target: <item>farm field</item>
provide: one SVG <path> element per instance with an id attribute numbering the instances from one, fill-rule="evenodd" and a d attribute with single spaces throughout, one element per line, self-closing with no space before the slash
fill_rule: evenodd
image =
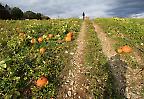
<path id="1" fill-rule="evenodd" d="M 71 50 L 76 46 L 75 42 L 75 38 L 76 39 L 81 26 L 82 21 L 78 19 L 58 19 L 56 20 L 41 21 L 39 20 L 22 20 L 18 21 L 16 20 L 6 21 L 0 20 L 0 38 L 1 36 L 0 43 L 0 97 L 8 99 L 12 98 L 16 99 L 17 98 L 48 98 L 56 96 L 56 94 L 60 81 L 59 77 L 62 70 L 65 66 L 69 64 L 69 60 L 73 55 L 74 50 Z M 74 33 L 73 34 L 73 38 L 71 42 L 71 39 L 65 42 L 65 37 L 70 32 Z M 43 82 L 37 79 L 44 79 Z"/>
<path id="2" fill-rule="evenodd" d="M 82 65 L 87 71 L 83 74 L 90 80 L 89 88 L 88 92 L 92 95 L 92 99 L 120 99 L 124 98 L 118 94 L 115 88 L 120 86 L 114 86 L 115 81 L 112 78 L 110 65 L 112 60 L 105 54 L 103 45 L 101 40 L 98 34 L 101 31 L 96 31 L 95 24 L 97 24 L 105 34 L 107 38 L 111 39 L 113 42 L 110 43 L 111 47 L 115 52 L 117 57 L 123 60 L 128 66 L 133 73 L 129 73 L 129 71 L 125 71 L 126 79 L 126 89 L 129 84 L 128 89 L 130 92 L 124 91 L 127 93 L 124 97 L 130 97 L 127 99 L 134 99 L 133 94 L 137 93 L 135 97 L 144 97 L 144 80 L 142 79 L 144 75 L 144 19 L 120 18 L 97 18 L 93 20 L 85 19 L 87 20 L 82 21 L 81 19 L 73 18 L 68 19 L 61 19 L 39 20 L 0 20 L 0 80 L 0 97 L 7 99 L 14 99 L 18 98 L 35 99 L 57 99 L 57 94 L 62 83 L 61 76 L 69 74 L 69 69 L 73 69 L 69 65 L 75 54 L 76 48 L 80 46 L 77 44 L 78 36 L 80 33 L 83 21 L 85 22 L 85 33 L 86 37 L 82 39 L 85 43 L 85 46 L 82 53 L 83 55 L 83 60 Z M 122 46 L 128 46 L 126 52 L 122 50 Z M 123 67 L 117 67 L 119 72 L 123 72 Z M 121 64 L 117 64 L 115 65 L 122 66 Z M 135 87 L 140 86 L 139 89 Z M 132 82 L 132 84 L 128 82 Z M 130 87 L 133 89 L 129 89 Z M 71 96 L 73 95 L 67 94 Z M 67 72 L 64 71 L 67 70 Z"/>

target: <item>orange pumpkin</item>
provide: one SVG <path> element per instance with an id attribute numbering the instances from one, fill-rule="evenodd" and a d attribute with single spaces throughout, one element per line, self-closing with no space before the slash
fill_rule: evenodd
<path id="1" fill-rule="evenodd" d="M 122 47 L 122 51 L 126 53 L 128 53 L 132 52 L 132 48 L 130 46 L 126 45 Z"/>
<path id="2" fill-rule="evenodd" d="M 40 49 L 40 53 L 43 54 L 44 54 L 44 53 L 46 49 L 43 47 L 41 48 Z"/>
<path id="3" fill-rule="evenodd" d="M 48 84 L 48 80 L 45 76 L 41 76 L 36 82 L 36 86 L 38 87 L 42 87 Z"/>
<path id="4" fill-rule="evenodd" d="M 53 34 L 48 34 L 48 37 L 51 38 L 53 37 Z"/>
<path id="5" fill-rule="evenodd" d="M 68 42 L 72 40 L 72 37 L 68 36 L 66 38 L 65 36 L 65 41 Z"/>
<path id="6" fill-rule="evenodd" d="M 67 37 L 70 37 L 68 36 L 73 37 L 73 33 L 71 32 L 70 31 L 67 35 Z"/>
<path id="7" fill-rule="evenodd" d="M 43 40 L 43 38 L 41 37 L 40 38 L 39 36 L 38 41 L 40 44 Z"/>
<path id="8" fill-rule="evenodd" d="M 31 40 L 31 44 L 34 44 L 36 42 L 35 38 L 32 38 Z"/>
<path id="9" fill-rule="evenodd" d="M 123 52 L 122 48 L 118 48 L 117 51 L 118 53 L 122 53 Z"/>

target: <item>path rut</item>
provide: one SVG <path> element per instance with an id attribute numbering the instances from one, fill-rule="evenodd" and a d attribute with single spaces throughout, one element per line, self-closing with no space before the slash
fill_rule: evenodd
<path id="1" fill-rule="evenodd" d="M 86 35 L 86 22 L 84 21 L 82 25 L 81 30 L 77 39 L 77 46 L 76 51 L 72 60 L 71 59 L 71 64 L 72 68 L 69 70 L 68 74 L 63 78 L 66 78 L 62 80 L 64 80 L 64 82 L 61 87 L 57 98 L 60 99 L 92 99 L 92 98 L 89 93 L 88 91 L 89 89 L 89 83 L 90 83 L 88 79 L 86 78 L 85 74 L 86 70 L 87 70 L 85 66 L 83 66 L 84 60 L 83 62 L 84 58 L 84 49 L 86 45 L 85 39 Z"/>

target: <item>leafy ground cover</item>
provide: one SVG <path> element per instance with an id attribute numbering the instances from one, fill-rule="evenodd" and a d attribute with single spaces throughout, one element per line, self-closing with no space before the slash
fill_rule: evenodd
<path id="1" fill-rule="evenodd" d="M 52 20 L 10 20 L 12 21 L 4 20 L 0 20 L 0 60 L 0 97 L 8 99 L 13 98 L 41 98 L 39 99 L 54 97 L 56 96 L 58 87 L 60 83 L 59 75 L 60 75 L 63 68 L 68 64 L 69 64 L 69 60 L 72 54 L 66 52 L 70 52 L 74 50 L 71 50 L 76 46 L 75 41 L 77 37 L 77 35 L 80 30 L 81 25 L 82 21 L 78 19 L 54 19 Z M 37 80 L 41 77 L 46 77 L 47 80 L 45 86 L 39 87 L 41 86 L 37 86 L 38 82 Z M 68 32 L 72 32 L 73 34 L 73 39 L 70 43 L 65 41 L 65 37 Z"/>
<path id="2" fill-rule="evenodd" d="M 91 92 L 92 92 L 95 99 L 101 99 L 105 98 L 106 93 L 105 95 L 106 86 L 109 86 L 107 81 L 108 81 L 109 77 L 108 79 L 108 66 L 106 57 L 103 54 L 101 44 L 94 29 L 93 25 L 91 21 L 87 20 L 87 36 L 86 40 L 87 44 L 86 42 L 85 57 L 85 67 L 86 65 L 89 69 L 89 70 L 86 74 L 91 81 L 90 86 Z"/>

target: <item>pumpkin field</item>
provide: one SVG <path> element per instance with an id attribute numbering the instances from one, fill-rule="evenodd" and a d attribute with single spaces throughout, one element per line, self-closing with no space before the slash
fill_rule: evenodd
<path id="1" fill-rule="evenodd" d="M 65 68 L 70 69 L 69 64 L 70 66 L 71 59 L 74 57 L 76 48 L 78 46 L 76 42 L 78 38 L 79 32 L 81 31 L 82 23 L 85 21 L 86 27 L 86 34 L 85 41 L 86 46 L 84 50 L 84 60 L 83 66 L 89 69 L 85 72 L 85 76 L 89 79 L 90 83 L 89 87 L 90 87 L 89 91 L 93 96 L 94 99 L 122 99 L 115 91 L 113 84 L 114 82 L 112 77 L 110 77 L 109 61 L 107 57 L 104 53 L 102 49 L 103 48 L 100 40 L 94 27 L 93 23 L 96 23 L 103 31 L 108 37 L 114 41 L 111 45 L 119 57 L 124 60 L 133 73 L 128 73 L 129 77 L 133 77 L 135 72 L 136 72 L 135 78 L 138 74 L 142 78 L 144 77 L 144 19 L 124 18 L 98 18 L 91 20 L 87 19 L 83 20 L 76 18 L 70 18 L 68 19 L 61 19 L 39 20 L 0 20 L 0 84 L 0 97 L 3 99 L 56 99 L 60 87 L 62 82 L 61 77 Z M 144 81 L 143 79 L 136 79 L 131 78 L 133 83 L 127 84 L 134 89 L 130 89 L 130 93 L 137 93 L 137 95 L 144 98 Z M 140 86 L 139 90 L 135 89 L 137 83 L 134 82 L 140 82 L 139 86 Z M 135 98 L 127 98 L 129 99 L 133 99 Z M 131 96 L 125 95 L 129 97 Z"/>
<path id="2" fill-rule="evenodd" d="M 7 99 L 9 99 L 14 98 L 12 99 L 21 98 L 40 98 L 44 97 L 48 98 L 53 97 L 56 95 L 56 90 L 58 89 L 59 83 L 60 82 L 59 77 L 60 73 L 64 67 L 65 66 L 69 63 L 70 58 L 73 54 L 73 52 L 69 53 L 66 52 L 74 51 L 70 49 L 72 49 L 76 46 L 75 44 L 75 40 L 77 37 L 78 32 L 79 32 L 82 21 L 78 19 L 57 19 L 59 20 L 55 20 L 43 21 L 37 20 L 23 21 L 25 20 L 17 21 L 18 20 L 6 21 L 0 20 L 0 38 L 1 36 L 0 43 L 0 97 Z M 72 32 L 74 34 L 72 39 L 71 37 L 68 38 L 69 34 L 71 36 Z M 68 39 L 65 38 L 67 37 Z"/>

